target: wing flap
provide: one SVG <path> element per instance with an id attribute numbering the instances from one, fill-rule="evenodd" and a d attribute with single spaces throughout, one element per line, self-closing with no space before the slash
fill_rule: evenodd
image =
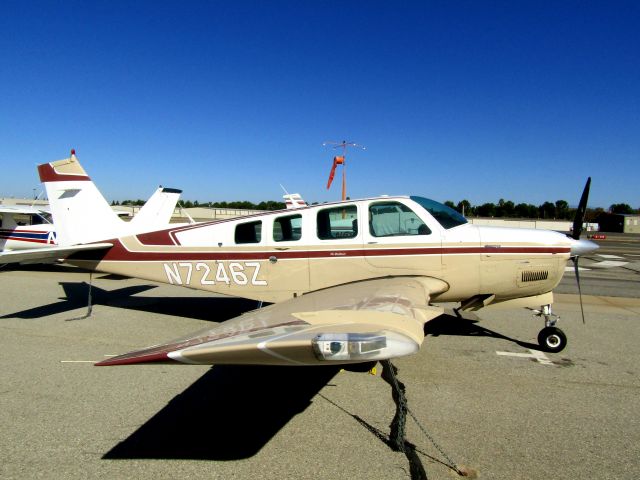
<path id="1" fill-rule="evenodd" d="M 102 366 L 140 363 L 177 362 L 191 364 L 258 364 L 281 365 L 312 365 L 325 364 L 329 361 L 340 363 L 355 363 L 396 357 L 418 352 L 424 336 L 424 323 L 442 314 L 442 309 L 428 305 L 430 291 L 425 288 L 425 283 L 410 277 L 371 280 L 325 289 L 245 314 L 213 327 L 174 341 L 105 360 L 96 364 Z M 442 285 L 432 282 L 430 288 L 447 288 Z"/>

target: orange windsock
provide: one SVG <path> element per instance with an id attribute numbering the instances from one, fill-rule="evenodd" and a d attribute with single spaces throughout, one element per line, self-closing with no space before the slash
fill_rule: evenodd
<path id="1" fill-rule="evenodd" d="M 335 175 L 335 171 L 338 164 L 339 165 L 344 164 L 344 156 L 335 156 L 333 160 L 333 165 L 331 170 L 330 173 L 327 185 L 327 189 L 329 189 L 331 185 Z"/>

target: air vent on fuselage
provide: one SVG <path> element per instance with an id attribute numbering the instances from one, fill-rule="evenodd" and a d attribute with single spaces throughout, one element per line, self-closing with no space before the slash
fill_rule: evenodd
<path id="1" fill-rule="evenodd" d="M 521 279 L 522 282 L 531 282 L 547 280 L 549 275 L 548 270 L 542 270 L 538 271 L 523 271 Z"/>

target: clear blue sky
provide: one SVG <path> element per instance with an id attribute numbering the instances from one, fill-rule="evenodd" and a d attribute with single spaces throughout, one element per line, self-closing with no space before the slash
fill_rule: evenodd
<path id="1" fill-rule="evenodd" d="M 340 197 L 339 181 L 327 192 L 325 187 L 334 151 L 321 145 L 324 140 L 349 140 L 366 145 L 367 151 L 354 150 L 347 155 L 349 195 L 354 198 L 386 194 L 418 194 L 442 201 L 467 199 L 476 204 L 503 199 L 536 204 L 563 199 L 575 206 L 587 176 L 593 176 L 591 207 L 623 202 L 640 208 L 640 1 L 422 1 L 418 2 L 334 1 L 53 1 L 4 0 L 0 17 L 0 196 L 30 196 L 39 185 L 34 165 L 66 157 L 71 147 L 108 199 L 147 198 L 158 184 L 184 189 L 183 198 L 202 201 L 280 199 L 280 184 L 312 201 L 334 200 Z"/>

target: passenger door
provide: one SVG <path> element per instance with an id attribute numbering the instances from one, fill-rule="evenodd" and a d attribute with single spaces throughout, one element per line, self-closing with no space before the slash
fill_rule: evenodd
<path id="1" fill-rule="evenodd" d="M 396 275 L 409 274 L 415 274 L 418 270 L 423 275 L 437 276 L 441 271 L 441 233 L 442 229 L 438 223 L 425 212 L 418 215 L 414 209 L 400 199 L 371 201 L 368 205 L 366 229 L 364 233 L 365 243 L 365 257 L 369 265 L 382 270 L 379 275 L 390 274 Z"/>
<path id="2" fill-rule="evenodd" d="M 273 217 L 273 222 L 265 225 L 267 231 L 270 254 L 268 260 L 264 265 L 269 288 L 278 298 L 277 301 L 307 292 L 309 288 L 309 261 L 307 249 L 303 237 L 309 227 L 303 223 L 303 213 L 290 213 Z"/>

